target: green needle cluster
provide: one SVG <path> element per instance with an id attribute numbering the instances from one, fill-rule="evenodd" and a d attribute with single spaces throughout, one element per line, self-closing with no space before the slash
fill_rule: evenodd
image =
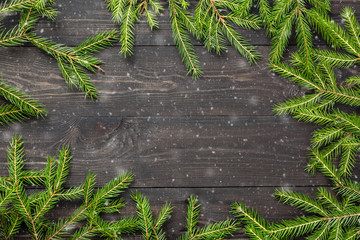
<path id="1" fill-rule="evenodd" d="M 260 18 L 255 14 L 251 13 L 251 9 L 254 5 L 254 1 L 250 0 L 239 1 L 227 0 L 199 0 L 196 5 L 192 7 L 188 0 L 169 0 L 167 4 L 170 15 L 170 20 L 173 38 L 183 62 L 188 70 L 188 74 L 196 78 L 203 75 L 199 60 L 194 47 L 194 40 L 202 41 L 209 52 L 213 51 L 219 54 L 223 53 L 227 48 L 227 41 L 245 58 L 251 63 L 254 63 L 260 59 L 260 54 L 249 42 L 235 30 L 239 28 L 258 30 L 262 24 Z M 125 58 L 133 54 L 135 23 L 139 21 L 144 14 L 151 31 L 160 27 L 156 16 L 160 14 L 164 9 L 163 5 L 155 0 L 145 0 L 141 1 L 127 0 L 105 0 L 112 15 L 115 23 L 120 25 L 120 29 L 121 35 L 120 40 L 121 48 L 120 52 Z M 267 16 L 269 13 L 269 5 L 266 0 L 258 0 L 261 14 Z"/>
<path id="2" fill-rule="evenodd" d="M 302 236 L 308 239 L 337 239 L 341 240 L 360 239 L 360 217 L 359 210 L 360 198 L 359 183 L 353 180 L 352 175 L 356 159 L 360 149 L 360 119 L 354 110 L 360 106 L 359 76 L 352 76 L 345 79 L 336 79 L 334 69 L 339 68 L 351 67 L 359 62 L 360 52 L 360 26 L 352 9 L 345 6 L 341 13 L 342 26 L 332 20 L 328 15 L 330 8 L 330 1 L 313 1 L 288 0 L 274 2 L 272 13 L 272 24 L 268 25 L 268 31 L 272 27 L 277 30 L 268 32 L 272 39 L 272 51 L 270 55 L 270 69 L 285 78 L 304 89 L 304 95 L 277 104 L 274 108 L 274 112 L 279 115 L 289 114 L 300 121 L 313 123 L 322 127 L 314 131 L 311 141 L 312 145 L 309 154 L 309 163 L 305 169 L 310 173 L 320 172 L 329 179 L 333 190 L 319 187 L 314 198 L 304 194 L 281 189 L 275 191 L 276 198 L 281 202 L 302 210 L 306 215 L 276 223 L 268 222 L 251 209 L 239 202 L 232 204 L 232 211 L 234 216 L 243 222 L 247 235 L 252 239 L 295 239 Z M 283 61 L 283 55 L 292 32 L 292 25 L 295 25 L 297 47 L 296 51 L 292 53 L 288 62 Z M 325 41 L 329 45 L 329 49 L 317 49 L 313 46 L 311 28 L 315 30 Z"/>
<path id="3" fill-rule="evenodd" d="M 86 73 L 98 70 L 102 71 L 100 66 L 101 61 L 93 56 L 93 54 L 112 45 L 118 39 L 119 35 L 117 31 L 113 30 L 109 32 L 103 32 L 85 41 L 76 47 L 69 47 L 55 43 L 43 37 L 37 35 L 34 30 L 35 25 L 42 16 L 44 16 L 51 20 L 55 19 L 58 11 L 52 6 L 56 0 L 8 0 L 0 2 L 0 46 L 5 47 L 20 46 L 26 43 L 30 43 L 46 52 L 56 59 L 60 70 L 69 87 L 79 89 L 84 92 L 85 96 L 93 100 L 99 97 L 97 90 Z M 1 17 L 10 12 L 17 12 L 19 16 L 19 23 L 9 29 L 1 25 Z"/>

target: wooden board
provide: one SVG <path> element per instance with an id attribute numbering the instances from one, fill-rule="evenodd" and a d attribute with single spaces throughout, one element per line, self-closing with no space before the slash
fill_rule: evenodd
<path id="1" fill-rule="evenodd" d="M 0 64 L 3 68 L 3 79 L 20 87 L 27 90 L 28 94 L 41 100 L 51 112 L 51 116 L 54 110 L 66 115 L 94 115 L 88 113 L 93 112 L 101 116 L 154 116 L 235 115 L 272 115 L 271 108 L 275 102 L 279 102 L 290 96 L 301 95 L 301 89 L 267 71 L 267 63 L 264 59 L 256 66 L 251 66 L 237 53 L 232 51 L 220 57 L 207 53 L 201 55 L 205 75 L 202 79 L 194 80 L 186 74 L 186 70 L 181 61 L 176 48 L 172 46 L 147 47 L 139 46 L 135 52 L 135 56 L 126 61 L 118 55 L 119 48 L 111 48 L 100 53 L 98 57 L 105 62 L 103 67 L 106 73 L 90 74 L 95 85 L 100 92 L 100 99 L 95 103 L 84 99 L 83 93 L 69 90 L 62 78 L 56 62 L 49 56 L 38 49 L 32 48 L 13 48 L 3 49 L 0 58 Z M 264 56 L 268 54 L 270 47 L 259 47 Z M 197 47 L 198 52 L 203 51 L 201 47 Z"/>
<path id="2" fill-rule="evenodd" d="M 124 171 L 131 171 L 136 178 L 125 198 L 131 203 L 124 210 L 125 216 L 134 215 L 135 210 L 128 193 L 137 189 L 145 194 L 150 200 L 156 213 L 165 202 L 170 202 L 175 206 L 173 215 L 166 227 L 168 239 L 173 239 L 183 233 L 186 209 L 186 199 L 192 194 L 197 194 L 202 205 L 201 226 L 229 217 L 230 203 L 241 201 L 259 211 L 262 216 L 272 221 L 304 214 L 291 207 L 278 204 L 272 194 L 276 188 L 284 188 L 312 194 L 318 186 L 329 186 L 329 182 L 320 174 L 311 176 L 304 172 L 312 132 L 317 126 L 298 122 L 289 117 L 275 117 L 272 111 L 273 105 L 289 98 L 304 95 L 304 90 L 270 72 L 266 58 L 270 51 L 270 42 L 263 31 L 252 31 L 240 30 L 241 34 L 253 43 L 264 57 L 257 65 L 251 66 L 232 48 L 220 56 L 209 52 L 199 43 L 194 41 L 205 74 L 202 78 L 195 80 L 188 76 L 172 39 L 168 11 L 159 16 L 160 30 L 151 32 L 143 19 L 136 26 L 135 55 L 125 60 L 118 53 L 120 49 L 119 44 L 96 55 L 102 60 L 105 73 L 89 74 L 100 94 L 100 99 L 94 102 L 84 98 L 81 92 L 68 89 L 53 58 L 40 50 L 30 45 L 0 49 L 0 68 L 2 79 L 25 90 L 28 94 L 44 103 L 49 112 L 45 119 L 16 123 L 0 129 L 0 175 L 5 175 L 7 166 L 5 152 L 9 141 L 15 133 L 23 136 L 29 168 L 43 168 L 47 154 L 55 155 L 62 145 L 70 144 L 74 157 L 67 187 L 82 183 L 90 170 L 98 175 L 98 188 Z M 36 27 L 38 34 L 73 47 L 96 33 L 117 27 L 111 22 L 111 16 L 102 0 L 57 0 L 57 5 L 61 13 L 53 23 L 42 19 Z M 333 1 L 333 18 L 339 22 L 338 14 L 343 6 L 351 6 L 360 13 L 360 4 L 353 0 Z M 54 220 L 69 214 L 78 204 L 65 202 L 48 215 Z M 357 69 L 336 71 L 336 76 L 343 77 L 358 73 Z M 240 230 L 232 239 L 246 239 Z M 314 40 L 319 47 L 324 44 L 322 40 Z M 6 18 L 8 25 L 14 16 L 10 16 Z M 19 238 L 27 239 L 28 235 L 24 234 Z M 128 239 L 141 239 L 138 235 Z"/>
<path id="3" fill-rule="evenodd" d="M 271 116 L 257 117 L 248 116 L 232 117 L 211 117 L 171 117 L 132 118 L 110 117 L 72 117 L 68 119 L 50 117 L 46 120 L 24 124 L 16 124 L 3 133 L 3 139 L 0 151 L 4 152 L 8 138 L 16 133 L 22 135 L 26 145 L 27 157 L 33 166 L 43 167 L 46 154 L 56 154 L 61 145 L 67 144 L 72 146 L 74 157 L 69 183 L 74 184 L 81 184 L 89 170 L 100 175 L 99 184 L 102 185 L 122 172 L 129 171 L 133 172 L 136 176 L 134 187 L 220 187 L 229 186 L 233 187 L 254 186 L 297 186 L 326 185 L 327 181 L 322 176 L 310 177 L 303 171 L 307 163 L 306 152 L 309 142 L 310 133 L 313 128 L 305 124 L 300 124 L 291 119 L 276 118 Z M 5 157 L 1 157 L 1 162 L 5 163 Z M 0 173 L 5 175 L 6 167 Z"/>
<path id="4" fill-rule="evenodd" d="M 196 81 L 188 76 L 175 46 L 161 46 L 155 47 L 137 46 L 134 57 L 125 60 L 118 55 L 119 47 L 108 49 L 96 55 L 105 62 L 102 66 L 106 73 L 89 74 L 100 93 L 99 101 L 93 102 L 84 98 L 84 93 L 69 89 L 62 77 L 55 60 L 50 56 L 36 48 L 23 48 L 17 47 L 1 49 L 0 62 L 2 69 L 2 79 L 24 90 L 31 96 L 42 102 L 50 112 L 48 116 L 95 116 L 131 116 L 135 117 L 164 116 L 264 116 L 273 116 L 272 108 L 275 104 L 292 97 L 302 96 L 306 93 L 299 87 L 269 71 L 267 67 L 268 63 L 265 58 L 253 66 L 249 64 L 235 51 L 230 51 L 220 56 L 208 53 L 201 54 L 202 47 L 195 47 L 200 55 L 200 60 L 203 64 L 204 76 Z M 356 69 L 338 71 L 337 76 L 342 77 L 347 76 L 352 71 L 356 74 Z M 259 49 L 263 56 L 267 56 L 270 51 L 270 46 L 260 46 Z"/>

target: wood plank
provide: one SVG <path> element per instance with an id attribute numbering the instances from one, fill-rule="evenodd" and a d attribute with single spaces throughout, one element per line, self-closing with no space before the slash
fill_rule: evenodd
<path id="1" fill-rule="evenodd" d="M 207 187 L 256 186 L 300 186 L 325 185 L 329 182 L 321 175 L 311 177 L 303 170 L 307 163 L 307 156 L 310 134 L 314 128 L 310 125 L 297 122 L 289 118 L 265 116 L 191 117 L 176 117 L 172 118 L 154 117 L 149 118 L 109 117 L 80 117 L 74 116 L 67 119 L 60 113 L 56 118 L 54 116 L 42 121 L 35 121 L 25 124 L 16 124 L 3 130 L 0 148 L 1 155 L 0 162 L 1 166 L 0 175 L 6 174 L 6 166 L 5 149 L 11 136 L 18 134 L 22 135 L 26 145 L 27 158 L 32 166 L 44 168 L 46 154 L 56 154 L 61 145 L 68 144 L 72 147 L 73 159 L 69 183 L 78 184 L 82 182 L 90 169 L 100 176 L 99 184 L 103 184 L 125 171 L 131 171 L 136 177 L 134 187 Z"/>
<path id="2" fill-rule="evenodd" d="M 73 115 L 82 116 L 138 116 L 142 117 L 157 116 L 208 116 L 267 115 L 273 115 L 271 110 L 274 104 L 290 97 L 300 96 L 304 94 L 303 90 L 277 75 L 268 71 L 266 60 L 262 60 L 258 65 L 251 66 L 240 56 L 235 51 L 230 51 L 221 57 L 206 53 L 199 55 L 205 74 L 202 78 L 195 80 L 188 76 L 175 47 L 137 47 L 134 58 L 125 60 L 117 55 L 118 48 L 110 48 L 97 56 L 105 62 L 103 67 L 106 73 L 90 74 L 95 85 L 100 92 L 100 99 L 95 103 L 83 98 L 83 93 L 68 88 L 60 73 L 57 64 L 54 59 L 37 49 L 31 48 L 13 48 L 1 49 L 0 60 L 2 79 L 24 90 L 30 95 L 44 103 L 51 116 L 55 110 L 61 112 L 64 117 Z M 267 56 L 269 52 L 269 47 L 260 47 L 262 54 Z M 341 72 L 343 77 L 349 73 L 348 69 Z M 201 47 L 197 47 L 197 51 L 201 53 Z"/>

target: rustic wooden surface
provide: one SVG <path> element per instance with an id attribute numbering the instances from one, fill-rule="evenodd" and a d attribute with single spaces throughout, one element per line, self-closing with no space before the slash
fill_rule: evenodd
<path id="1" fill-rule="evenodd" d="M 328 181 L 321 175 L 310 176 L 304 172 L 311 133 L 317 126 L 298 122 L 289 117 L 277 117 L 272 114 L 273 105 L 288 98 L 301 95 L 303 91 L 286 80 L 268 71 L 266 58 L 270 50 L 269 42 L 263 31 L 239 31 L 255 45 L 264 57 L 257 65 L 251 66 L 230 47 L 229 51 L 220 56 L 207 52 L 201 44 L 195 42 L 205 75 L 196 81 L 187 75 L 171 36 L 168 11 L 159 16 L 160 30 L 151 32 L 143 20 L 136 25 L 135 56 L 125 60 L 118 55 L 119 44 L 96 55 L 104 61 L 104 73 L 91 74 L 91 78 L 100 92 L 100 99 L 95 102 L 84 99 L 82 93 L 69 90 L 61 76 L 56 63 L 50 56 L 32 46 L 0 49 L 0 69 L 4 80 L 21 88 L 44 104 L 49 111 L 49 117 L 13 125 L 0 129 L 0 175 L 6 174 L 6 149 L 13 134 L 21 134 L 25 142 L 26 154 L 31 167 L 43 168 L 47 154 L 55 154 L 61 145 L 70 144 L 74 155 L 68 187 L 83 182 L 89 169 L 98 175 L 98 187 L 125 171 L 130 171 L 136 176 L 130 190 L 138 189 L 149 198 L 156 212 L 164 202 L 171 202 L 175 207 L 173 216 L 166 226 L 168 238 L 173 239 L 185 230 L 186 199 L 192 194 L 197 194 L 202 205 L 201 225 L 229 217 L 230 203 L 241 201 L 254 208 L 267 219 L 274 221 L 284 218 L 290 218 L 302 213 L 292 208 L 277 203 L 272 194 L 277 187 L 310 193 L 318 186 L 328 186 Z M 57 0 L 57 6 L 61 13 L 53 23 L 43 20 L 37 25 L 37 32 L 58 42 L 72 46 L 101 31 L 115 28 L 103 0 Z M 337 21 L 341 7 L 348 5 L 360 12 L 360 4 L 353 0 L 333 1 L 333 16 Z M 65 202 L 48 216 L 55 219 L 68 214 L 77 204 Z M 129 198 L 129 191 L 126 195 L 130 205 L 124 210 L 124 215 L 134 215 L 134 207 Z M 357 72 L 353 69 L 336 73 L 340 76 Z M 232 239 L 246 239 L 240 230 Z M 323 45 L 322 40 L 316 40 L 315 45 Z"/>

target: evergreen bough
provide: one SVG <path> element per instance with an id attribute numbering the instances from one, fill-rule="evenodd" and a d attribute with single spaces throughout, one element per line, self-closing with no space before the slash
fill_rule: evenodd
<path id="1" fill-rule="evenodd" d="M 311 55 L 313 46 L 312 37 L 312 33 L 310 28 L 310 24 L 313 19 L 313 13 L 326 15 L 328 11 L 330 11 L 330 0 L 275 0 L 271 16 L 268 25 L 273 26 L 273 31 L 270 31 L 272 50 L 270 54 L 270 61 L 276 63 L 283 59 L 284 52 L 288 45 L 289 40 L 293 31 L 293 26 L 295 25 L 296 40 L 299 54 L 304 56 L 304 70 L 309 73 L 313 64 L 313 60 Z"/>
<path id="2" fill-rule="evenodd" d="M 37 101 L 29 97 L 29 96 L 13 86 L 11 86 L 0 79 L 0 95 L 4 100 L 8 102 L 0 105 L 0 125 L 6 125 L 12 122 L 17 121 L 21 121 L 33 117 L 38 118 L 46 116 L 47 112 L 43 107 L 43 105 Z"/>
<path id="3" fill-rule="evenodd" d="M 351 178 L 356 156 L 360 148 L 360 118 L 348 109 L 360 107 L 359 76 L 353 76 L 342 82 L 335 78 L 334 67 L 349 67 L 360 62 L 360 26 L 351 8 L 344 8 L 341 14 L 344 27 L 336 23 L 327 15 L 331 9 L 330 1 L 306 0 L 276 0 L 271 4 L 265 0 L 240 0 L 236 1 L 220 0 L 200 0 L 192 8 L 187 0 L 169 0 L 170 19 L 175 43 L 190 74 L 195 78 L 201 76 L 202 72 L 190 35 L 203 42 L 206 48 L 219 54 L 226 50 L 226 40 L 251 63 L 259 59 L 259 53 L 235 30 L 235 26 L 250 29 L 258 29 L 262 24 L 271 40 L 270 69 L 307 90 L 304 95 L 278 104 L 274 108 L 276 115 L 289 114 L 301 121 L 309 122 L 324 126 L 313 133 L 309 164 L 306 169 L 311 173 L 318 171 L 330 179 L 333 191 L 319 186 L 314 199 L 305 194 L 284 190 L 276 190 L 275 195 L 279 201 L 303 210 L 307 215 L 275 223 L 268 222 L 243 204 L 239 202 L 234 203 L 231 210 L 234 216 L 241 220 L 248 236 L 253 239 L 291 239 L 304 236 L 308 239 L 360 239 L 360 185 Z M 22 144 L 19 137 L 15 137 L 8 152 L 9 158 L 9 177 L 0 178 L 0 185 L 3 192 L 0 198 L 1 230 L 4 238 L 9 239 L 16 233 L 21 224 L 25 224 L 34 239 L 50 239 L 66 235 L 67 226 L 79 221 L 87 220 L 85 226 L 77 230 L 71 239 L 84 239 L 98 235 L 110 238 L 119 238 L 121 233 L 129 233 L 140 229 L 144 239 L 165 239 L 164 224 L 172 211 L 171 204 L 165 204 L 155 221 L 148 199 L 139 192 L 132 193 L 132 199 L 136 202 L 137 217 L 124 218 L 118 222 L 107 222 L 100 218 L 99 212 L 115 212 L 123 205 L 123 201 L 115 198 L 128 186 L 132 178 L 131 174 L 126 174 L 112 181 L 94 193 L 95 176 L 90 173 L 83 185 L 66 190 L 62 186 L 68 171 L 70 156 L 68 147 L 62 148 L 56 164 L 50 156 L 45 170 L 23 170 L 23 155 Z M 94 71 L 99 68 L 100 61 L 91 55 L 120 39 L 121 48 L 120 53 L 126 58 L 133 54 L 135 24 L 143 14 L 152 30 L 160 27 L 156 18 L 164 8 L 158 1 L 105 0 L 115 22 L 120 25 L 120 31 L 103 32 L 74 48 L 56 44 L 35 34 L 32 28 L 41 14 L 53 20 L 57 12 L 51 7 L 55 0 L 9 0 L 0 4 L 0 14 L 16 11 L 20 14 L 19 24 L 0 33 L 0 46 L 17 46 L 29 42 L 49 53 L 58 61 L 59 67 L 67 83 L 83 90 L 92 100 L 98 96 L 96 90 L 84 70 Z M 202 228 L 197 227 L 200 210 L 197 197 L 191 195 L 187 215 L 186 233 L 177 239 L 181 240 L 196 239 L 224 239 L 238 229 L 239 224 L 232 220 L 221 221 Z M 5 112 L 15 110 L 22 112 L 0 118 L 2 124 L 23 119 L 26 115 L 39 117 L 45 114 L 40 105 L 14 88 L 1 83 L 0 87 L 5 91 L 0 94 L 13 105 L 2 105 Z M 70 200 L 83 197 L 83 204 L 72 216 L 55 224 L 49 223 L 44 216 L 61 199 Z M 289 64 L 283 61 L 284 53 L 294 29 L 297 49 L 292 55 Z M 315 49 L 312 42 L 313 35 L 311 28 L 321 35 L 332 50 Z M 26 184 L 45 185 L 46 190 L 33 194 L 27 194 Z M 256 5 L 259 15 L 254 14 L 252 10 Z"/>
<path id="4" fill-rule="evenodd" d="M 358 62 L 360 46 L 358 40 L 360 33 L 359 24 L 356 20 L 353 9 L 344 8 L 341 14 L 346 31 L 331 19 L 325 13 L 315 9 L 308 10 L 309 22 L 321 35 L 334 50 L 324 50 L 315 49 L 311 46 L 309 55 L 298 52 L 292 53 L 290 64 L 272 60 L 270 67 L 273 71 L 288 79 L 306 90 L 304 95 L 278 104 L 274 108 L 275 113 L 280 115 L 289 114 L 301 121 L 309 122 L 324 126 L 313 133 L 309 164 L 307 165 L 306 170 L 311 173 L 318 171 L 325 175 L 331 182 L 332 190 L 321 187 L 317 188 L 316 197 L 312 198 L 305 194 L 282 189 L 274 191 L 276 198 L 281 202 L 297 208 L 307 213 L 307 215 L 288 220 L 283 220 L 277 223 L 268 222 L 257 214 L 254 210 L 247 208 L 244 204 L 237 202 L 232 205 L 232 214 L 243 222 L 247 235 L 252 239 L 294 239 L 300 237 L 306 237 L 306 239 L 332 239 L 347 240 L 360 238 L 360 188 L 359 183 L 351 178 L 356 156 L 360 149 L 360 119 L 356 113 L 350 113 L 352 109 L 360 106 L 360 92 L 358 86 L 358 76 L 353 76 L 343 81 L 337 81 L 334 72 L 334 67 L 350 67 Z M 340 52 L 335 50 L 341 50 L 346 52 Z"/>
<path id="5" fill-rule="evenodd" d="M 192 41 L 191 36 L 198 40 L 203 42 L 209 51 L 214 51 L 219 54 L 226 50 L 226 40 L 243 56 L 251 63 L 255 63 L 260 57 L 259 52 L 244 38 L 236 31 L 236 27 L 255 30 L 260 29 L 261 23 L 259 16 L 251 13 L 250 11 L 254 3 L 252 0 L 237 1 L 227 0 L 199 0 L 192 12 L 189 8 L 191 7 L 189 1 L 185 0 L 169 0 L 168 3 L 172 33 L 176 45 L 189 74 L 196 78 L 200 77 L 203 73 L 196 53 Z M 125 58 L 133 54 L 134 36 L 135 23 L 139 21 L 142 16 L 145 15 L 146 20 L 152 30 L 157 29 L 159 26 L 156 16 L 165 8 L 156 0 L 145 0 L 141 1 L 125 0 L 105 0 L 112 14 L 112 18 L 115 23 L 120 25 L 120 29 L 121 35 L 120 40 L 121 48 L 120 52 Z M 258 0 L 261 15 L 267 16 L 269 13 L 269 3 L 265 0 Z"/>
<path id="6" fill-rule="evenodd" d="M 66 82 L 70 88 L 76 88 L 82 90 L 86 96 L 93 100 L 99 97 L 97 90 L 86 73 L 87 71 L 94 72 L 97 70 L 103 71 L 100 66 L 101 61 L 93 56 L 93 54 L 109 46 L 118 39 L 118 32 L 114 30 L 107 32 L 102 32 L 97 35 L 90 38 L 76 47 L 68 47 L 62 44 L 57 44 L 46 38 L 37 35 L 34 30 L 34 27 L 42 15 L 53 21 L 58 13 L 52 6 L 56 0 L 8 0 L 0 2 L 0 47 L 8 47 L 19 46 L 30 43 L 46 52 L 56 59 L 59 68 Z M 4 25 L 1 25 L 1 17 L 10 12 L 16 12 L 19 17 L 19 22 L 15 26 L 6 28 Z"/>
<path id="7" fill-rule="evenodd" d="M 230 236 L 239 229 L 236 221 L 229 219 L 210 224 L 202 228 L 197 227 L 200 213 L 200 204 L 198 204 L 198 197 L 192 194 L 189 199 L 186 220 L 186 233 L 178 237 L 177 240 L 195 240 L 218 239 L 225 239 Z M 162 226 L 169 217 L 172 211 L 171 205 L 167 203 L 162 207 L 156 220 L 153 217 L 150 204 L 146 197 L 138 192 L 132 193 L 132 199 L 136 202 L 137 212 L 140 227 L 142 234 L 144 240 L 165 240 L 166 236 Z"/>
<path id="8" fill-rule="evenodd" d="M 150 208 L 150 203 L 144 195 L 135 191 L 131 196 L 136 204 L 138 217 L 123 217 L 116 221 L 107 221 L 102 218 L 103 214 L 120 213 L 120 209 L 125 206 L 125 202 L 120 196 L 129 186 L 133 179 L 133 175 L 129 173 L 123 173 L 100 188 L 95 188 L 96 175 L 89 172 L 84 183 L 78 186 L 69 188 L 64 187 L 69 171 L 72 157 L 68 146 L 63 147 L 59 152 L 58 157 L 48 156 L 45 169 L 37 170 L 25 170 L 25 159 L 23 143 L 20 136 L 14 136 L 7 151 L 8 169 L 9 176 L 0 177 L 0 239 L 13 239 L 20 230 L 26 228 L 32 239 L 39 240 L 62 239 L 90 239 L 94 238 L 119 239 L 126 234 L 141 232 L 144 240 L 161 239 L 166 239 L 163 227 L 166 220 L 170 218 L 172 207 L 167 203 L 163 207 L 155 221 Z M 187 217 L 187 233 L 179 238 L 184 240 L 207 239 L 222 239 L 230 235 L 238 229 L 236 221 L 227 220 L 214 223 L 200 229 L 196 226 L 199 218 L 200 207 L 196 196 L 190 196 Z M 70 216 L 62 219 L 49 221 L 46 214 L 52 211 L 60 201 L 70 201 L 79 199 L 83 202 Z"/>
<path id="9" fill-rule="evenodd" d="M 0 178 L 0 235 L 2 239 L 13 239 L 16 233 L 25 225 L 32 238 L 41 240 L 48 239 L 87 239 L 94 236 L 105 236 L 108 238 L 116 239 L 119 234 L 126 233 L 133 233 L 138 226 L 136 217 L 131 217 L 123 218 L 115 222 L 107 222 L 101 218 L 101 213 L 111 213 L 118 212 L 120 208 L 125 205 L 122 199 L 118 197 L 129 185 L 134 177 L 129 173 L 124 173 L 108 183 L 102 188 L 95 190 L 95 174 L 88 173 L 85 183 L 81 185 L 67 189 L 63 187 L 69 172 L 71 157 L 69 147 L 64 147 L 60 150 L 57 158 L 48 156 L 45 169 L 39 170 L 24 170 L 25 158 L 23 144 L 19 136 L 15 136 L 12 140 L 7 152 L 8 160 L 8 168 L 9 176 Z M 60 200 L 73 200 L 82 198 L 82 204 L 68 217 L 53 222 L 46 219 L 46 213 L 53 209 Z M 38 185 L 46 188 L 36 192 L 27 190 L 28 185 L 32 186 Z M 75 224 L 86 221 L 83 227 L 77 229 Z M 69 231 L 72 233 L 70 238 Z"/>

